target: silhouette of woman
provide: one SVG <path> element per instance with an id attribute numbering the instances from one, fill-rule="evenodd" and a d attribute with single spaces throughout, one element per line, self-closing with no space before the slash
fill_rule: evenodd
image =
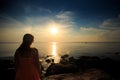
<path id="1" fill-rule="evenodd" d="M 16 50 L 14 57 L 15 63 L 16 73 L 15 80 L 41 80 L 40 78 L 41 72 L 39 59 L 38 50 L 36 48 L 32 48 L 31 46 L 32 42 L 33 44 L 34 38 L 31 34 L 25 34 L 23 38 L 23 41 L 19 48 Z"/>

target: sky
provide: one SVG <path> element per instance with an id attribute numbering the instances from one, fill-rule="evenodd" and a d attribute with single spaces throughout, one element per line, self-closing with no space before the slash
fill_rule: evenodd
<path id="1" fill-rule="evenodd" d="M 0 42 L 18 42 L 22 41 L 22 38 L 24 34 L 29 33 L 33 34 L 35 38 L 35 42 L 50 42 L 54 41 L 59 42 L 119 42 L 120 40 L 120 35 L 119 37 L 120 31 L 120 1 L 118 0 L 0 0 Z M 53 27 L 57 28 L 58 32 L 56 35 L 50 33 L 50 29 Z"/>

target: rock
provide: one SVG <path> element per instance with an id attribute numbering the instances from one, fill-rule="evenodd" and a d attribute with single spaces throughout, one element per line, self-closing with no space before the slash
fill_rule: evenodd
<path id="1" fill-rule="evenodd" d="M 74 74 L 72 73 L 68 73 L 64 74 L 52 75 L 45 78 L 42 80 L 81 80 L 81 76 L 80 78 L 79 73 Z"/>
<path id="2" fill-rule="evenodd" d="M 96 69 L 91 69 L 87 70 L 81 74 L 81 76 L 82 80 L 111 80 L 113 79 L 109 76 L 111 75 L 106 74 L 104 71 Z"/>
<path id="3" fill-rule="evenodd" d="M 81 73 L 80 72 L 78 73 L 68 73 L 64 74 L 52 75 L 45 78 L 42 80 L 113 80 L 113 78 L 109 75 L 104 72 L 105 71 L 94 69 L 91 69 L 87 70 Z"/>
<path id="4" fill-rule="evenodd" d="M 68 64 L 64 65 L 64 64 L 57 63 L 55 64 L 50 65 L 46 71 L 46 76 L 53 75 L 53 74 L 57 74 L 68 73 L 77 72 L 77 66 L 76 66 L 72 64 Z"/>

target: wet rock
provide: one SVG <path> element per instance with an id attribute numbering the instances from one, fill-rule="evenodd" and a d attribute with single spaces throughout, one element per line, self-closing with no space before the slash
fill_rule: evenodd
<path id="1" fill-rule="evenodd" d="M 64 74 L 52 75 L 45 78 L 42 80 L 113 80 L 113 78 L 109 75 L 104 72 L 105 71 L 94 69 L 91 69 L 87 70 L 81 73 L 80 72 L 78 73 L 68 73 Z"/>
<path id="2" fill-rule="evenodd" d="M 50 65 L 46 71 L 46 76 L 52 75 L 55 74 L 70 73 L 77 72 L 77 67 L 76 66 L 72 64 L 68 64 L 64 65 L 65 64 L 56 63 L 58 64 L 54 64 Z"/>

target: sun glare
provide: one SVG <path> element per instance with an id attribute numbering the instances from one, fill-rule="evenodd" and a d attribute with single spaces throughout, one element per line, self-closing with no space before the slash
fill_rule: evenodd
<path id="1" fill-rule="evenodd" d="M 57 28 L 51 28 L 51 33 L 53 34 L 57 34 L 58 32 Z"/>

